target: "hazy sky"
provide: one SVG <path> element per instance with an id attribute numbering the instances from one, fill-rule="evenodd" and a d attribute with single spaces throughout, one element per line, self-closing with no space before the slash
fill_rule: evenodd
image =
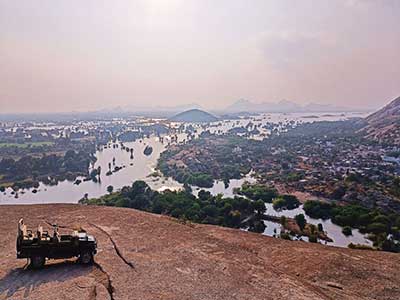
<path id="1" fill-rule="evenodd" d="M 157 106 L 170 106 L 188 103 L 198 103 L 207 108 L 222 108 L 241 97 L 256 102 L 272 102 L 284 99 L 302 104 L 312 102 L 359 107 L 380 107 L 400 94 L 400 0 L 317 0 L 313 1 L 269 0 L 137 0 L 116 1 L 48 0 L 44 1 L 0 0 L 0 113 L 15 112 L 90 110 L 114 107 Z"/>

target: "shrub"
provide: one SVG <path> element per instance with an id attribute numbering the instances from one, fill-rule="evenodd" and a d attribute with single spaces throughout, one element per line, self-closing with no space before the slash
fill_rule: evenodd
<path id="1" fill-rule="evenodd" d="M 288 232 L 284 231 L 281 231 L 279 237 L 282 239 L 288 240 L 292 240 L 291 236 Z"/>
<path id="2" fill-rule="evenodd" d="M 265 204 L 262 200 L 258 200 L 254 202 L 253 201 L 253 205 L 255 212 L 256 210 L 258 214 L 262 214 L 265 213 L 266 209 Z"/>
<path id="3" fill-rule="evenodd" d="M 292 195 L 281 195 L 273 201 L 273 205 L 274 209 L 278 210 L 281 209 L 286 209 L 291 210 L 296 208 L 299 207 L 300 203 L 296 197 Z"/>
<path id="4" fill-rule="evenodd" d="M 309 242 L 314 243 L 318 243 L 318 240 L 317 235 L 313 234 L 309 236 Z"/>
<path id="5" fill-rule="evenodd" d="M 249 231 L 253 232 L 262 233 L 264 232 L 266 227 L 263 221 L 261 220 L 255 220 L 250 224 Z"/>
<path id="6" fill-rule="evenodd" d="M 254 201 L 259 200 L 261 200 L 268 203 L 271 203 L 274 198 L 278 196 L 278 193 L 276 189 L 261 185 L 257 185 L 243 184 L 243 186 L 237 192 L 238 194 L 243 195 Z"/>
<path id="7" fill-rule="evenodd" d="M 307 223 L 305 218 L 303 214 L 299 214 L 295 216 L 295 220 L 297 224 L 301 230 L 304 230 L 305 226 Z"/>
<path id="8" fill-rule="evenodd" d="M 311 217 L 317 219 L 328 219 L 332 217 L 332 209 L 335 207 L 331 204 L 319 201 L 308 201 L 304 204 L 303 208 L 306 214 Z"/>
<path id="9" fill-rule="evenodd" d="M 112 185 L 109 185 L 107 188 L 107 192 L 111 194 L 113 192 L 114 188 Z"/>
<path id="10" fill-rule="evenodd" d="M 386 224 L 378 223 L 373 223 L 367 226 L 367 231 L 373 233 L 377 234 L 379 233 L 383 233 L 387 231 L 387 226 Z"/>
<path id="11" fill-rule="evenodd" d="M 346 226 L 342 228 L 342 232 L 345 236 L 349 236 L 352 235 L 352 228 L 348 226 Z"/>

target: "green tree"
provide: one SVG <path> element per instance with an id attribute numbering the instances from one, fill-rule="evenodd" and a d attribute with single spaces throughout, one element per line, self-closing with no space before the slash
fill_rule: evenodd
<path id="1" fill-rule="evenodd" d="M 301 230 L 305 230 L 304 229 L 307 223 L 304 215 L 303 214 L 299 214 L 295 216 L 295 220 L 297 224 Z"/>
<path id="2" fill-rule="evenodd" d="M 352 235 L 352 228 L 349 226 L 345 226 L 344 228 L 343 226 L 342 232 L 345 236 L 349 236 Z"/>
<path id="3" fill-rule="evenodd" d="M 109 185 L 107 188 L 107 192 L 111 194 L 113 192 L 114 188 L 112 185 Z"/>
<path id="4" fill-rule="evenodd" d="M 258 200 L 254 202 L 253 201 L 253 206 L 255 210 L 257 213 L 257 214 L 261 215 L 265 213 L 266 209 L 264 202 L 262 200 Z"/>

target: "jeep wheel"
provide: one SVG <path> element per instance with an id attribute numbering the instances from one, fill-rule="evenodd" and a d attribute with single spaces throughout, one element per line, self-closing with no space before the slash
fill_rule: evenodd
<path id="1" fill-rule="evenodd" d="M 79 259 L 81 263 L 87 265 L 85 264 L 89 264 L 93 263 L 93 255 L 91 251 L 83 251 L 80 255 Z"/>
<path id="2" fill-rule="evenodd" d="M 37 255 L 30 258 L 30 261 L 32 268 L 37 269 L 38 269 L 42 268 L 45 264 L 45 257 L 38 255 Z"/>

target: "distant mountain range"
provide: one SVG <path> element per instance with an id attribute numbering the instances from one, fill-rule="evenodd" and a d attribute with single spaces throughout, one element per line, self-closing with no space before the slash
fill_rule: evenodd
<path id="1" fill-rule="evenodd" d="M 379 141 L 400 144 L 400 97 L 398 97 L 383 108 L 367 117 L 365 120 L 368 124 L 363 130 L 366 133 L 367 137 L 372 138 Z"/>
<path id="2" fill-rule="evenodd" d="M 213 122 L 218 120 L 218 118 L 211 114 L 207 112 L 197 109 L 191 109 L 178 114 L 174 116 L 169 119 L 170 121 L 179 122 L 191 122 L 195 123 L 208 122 Z"/>
<path id="3" fill-rule="evenodd" d="M 55 120 L 53 119 L 69 121 L 67 120 L 99 119 L 117 117 L 127 117 L 140 115 L 142 116 L 158 118 L 168 118 L 175 115 L 179 112 L 195 109 L 200 110 L 205 109 L 197 103 L 190 103 L 173 106 L 136 106 L 132 105 L 123 107 L 119 106 L 111 108 L 102 109 L 91 111 L 85 111 L 45 113 L 31 113 L 25 114 L 21 113 L 7 114 L 0 113 L 0 121 L 6 121 L 17 120 L 26 121 Z M 274 103 L 257 103 L 242 99 L 230 105 L 224 109 L 216 109 L 210 110 L 213 114 L 221 116 L 229 116 L 246 115 L 257 113 L 294 113 L 298 112 L 303 113 L 316 113 L 321 112 L 325 113 L 334 112 L 344 112 L 355 111 L 353 109 L 331 105 L 324 105 L 315 103 L 311 103 L 303 106 L 290 101 L 284 100 Z"/>
<path id="4" fill-rule="evenodd" d="M 224 109 L 218 109 L 210 110 L 216 114 L 249 113 L 291 113 L 302 112 L 306 113 L 329 112 L 347 112 L 354 111 L 354 108 L 343 107 L 339 106 L 314 103 L 310 103 L 306 105 L 300 105 L 292 101 L 282 100 L 278 102 L 272 102 L 256 103 L 244 99 L 240 99 Z M 125 107 L 122 111 L 126 111 L 149 114 L 160 114 L 165 116 L 172 115 L 175 113 L 192 109 L 205 110 L 202 106 L 196 103 L 191 103 L 182 105 L 172 106 L 144 107 Z M 121 108 L 117 108 L 110 111 L 117 111 L 122 110 Z"/>
<path id="5" fill-rule="evenodd" d="M 226 108 L 225 111 L 227 113 L 250 112 L 255 112 L 259 113 L 263 112 L 278 113 L 314 112 L 340 112 L 355 111 L 353 109 L 331 105 L 325 105 L 314 103 L 312 103 L 302 106 L 290 101 L 284 100 L 274 103 L 255 103 L 247 100 L 241 99 Z"/>

